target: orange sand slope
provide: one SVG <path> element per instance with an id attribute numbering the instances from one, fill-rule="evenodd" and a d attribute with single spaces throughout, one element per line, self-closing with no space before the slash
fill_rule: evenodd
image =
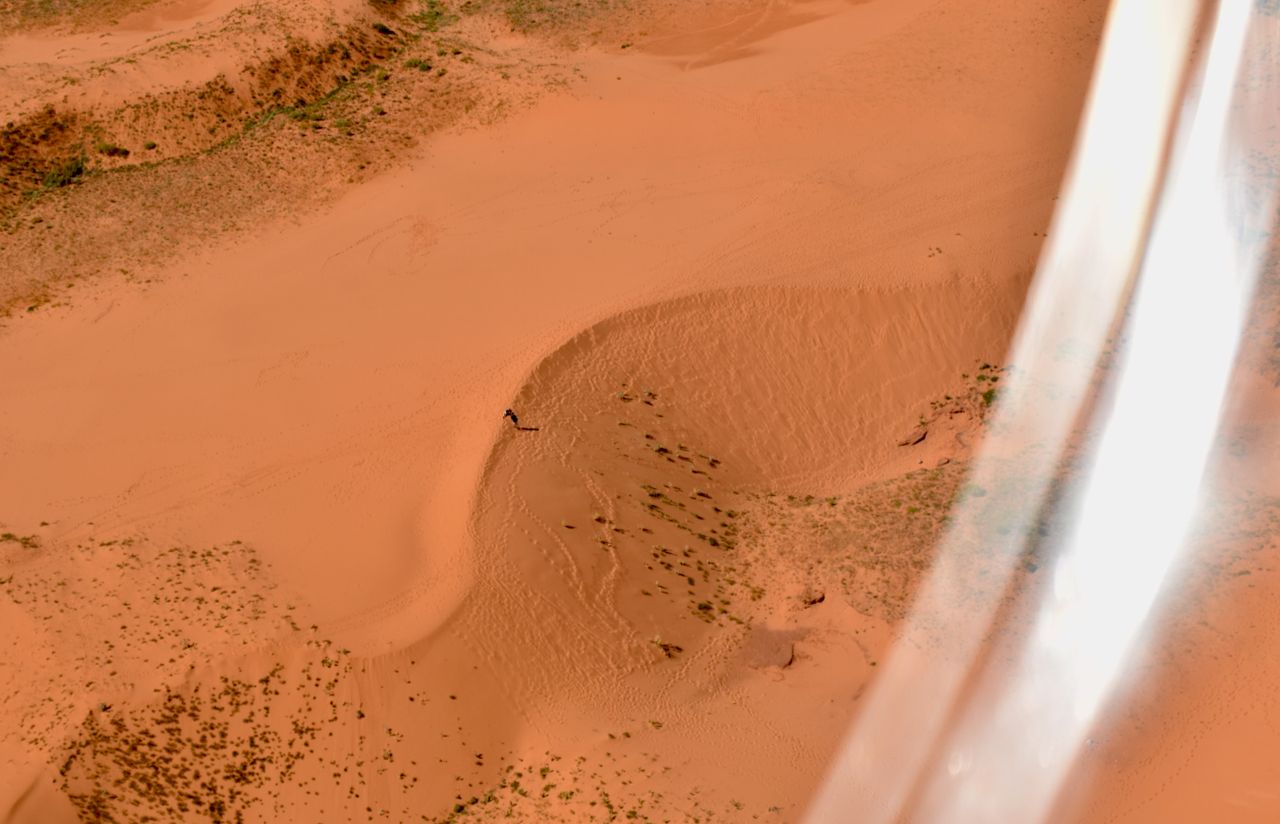
<path id="1" fill-rule="evenodd" d="M 190 820 L 300 821 L 589 820 L 798 820 L 902 615 L 977 437 L 1064 168 L 1103 14 L 1102 2 L 782 2 L 616 54 L 580 53 L 581 83 L 489 129 L 445 133 L 405 168 L 353 188 L 332 207 L 162 268 L 146 287 L 103 279 L 68 306 L 15 317 L 0 334 L 0 624 L 0 816 L 15 822 Z M 1194 790 L 1176 775 L 1208 775 L 1203 761 L 1173 756 L 1202 739 L 1227 748 L 1236 705 L 1275 710 L 1268 684 L 1252 676 L 1234 693 L 1211 680 L 1197 688 L 1213 705 L 1149 702 L 1124 758 L 1082 773 L 1075 806 L 1093 820 L 1169 820 Z M 1273 550 L 1240 537 L 1258 592 L 1275 592 Z M 1239 622 L 1193 647 L 1197 661 L 1231 648 Z M 1206 604 L 1231 596 L 1234 579 L 1204 591 Z M 508 405 L 520 412 L 519 432 L 498 417 Z M 1122 809 L 1114 799 L 1136 786 L 1145 794 Z M 1280 801 L 1252 798 L 1253 809 L 1274 815 Z"/>

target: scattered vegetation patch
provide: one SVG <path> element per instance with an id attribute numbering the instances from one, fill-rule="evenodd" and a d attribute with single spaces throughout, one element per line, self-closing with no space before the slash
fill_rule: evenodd
<path id="1" fill-rule="evenodd" d="M 69 185 L 83 176 L 86 171 L 86 160 L 84 154 L 78 154 L 66 159 L 45 174 L 42 185 L 46 189 L 58 189 Z"/>
<path id="2" fill-rule="evenodd" d="M 100 141 L 94 146 L 97 152 L 109 157 L 122 158 L 127 158 L 130 154 L 129 150 L 116 144 L 104 141 Z"/>
<path id="3" fill-rule="evenodd" d="M 440 0 L 425 0 L 422 10 L 410 16 L 411 20 L 419 25 L 425 32 L 437 32 L 453 24 L 459 19 L 459 15 L 454 13 Z"/>
<path id="4" fill-rule="evenodd" d="M 652 642 L 662 653 L 667 658 L 674 658 L 683 652 L 683 647 L 677 644 L 664 641 L 659 637 L 655 637 Z"/>
<path id="5" fill-rule="evenodd" d="M 35 549 L 40 547 L 40 541 L 38 536 L 34 535 L 30 535 L 20 536 L 11 532 L 0 533 L 0 543 L 15 543 L 24 548 L 31 549 Z"/>
<path id="6" fill-rule="evenodd" d="M 1010 371 L 1010 367 L 1003 367 L 980 361 L 973 373 L 962 373 L 963 388 L 957 395 L 948 394 L 931 402 L 929 416 L 921 415 L 919 425 L 924 428 L 941 417 L 962 414 L 983 421 L 998 395 L 997 385 Z"/>

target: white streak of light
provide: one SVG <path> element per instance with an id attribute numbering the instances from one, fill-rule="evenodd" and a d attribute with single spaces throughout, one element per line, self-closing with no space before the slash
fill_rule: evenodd
<path id="1" fill-rule="evenodd" d="M 1080 515 L 1053 571 L 1052 585 L 1010 676 L 989 680 L 983 693 L 972 703 L 943 751 L 964 769 L 934 772 L 916 820 L 945 822 L 1038 821 L 1044 818 L 1101 704 L 1115 684 L 1161 588 L 1185 544 L 1218 425 L 1259 262 L 1238 246 L 1225 171 L 1236 154 L 1231 143 L 1229 117 L 1252 6 L 1243 0 L 1223 0 L 1218 9 L 1199 96 L 1174 157 L 1133 302 L 1131 333 L 1116 380 L 1114 401 L 1083 483 Z"/>
<path id="2" fill-rule="evenodd" d="M 1198 6 L 1196 0 L 1117 0 L 1109 14 L 1089 99 L 1061 203 L 1009 358 L 1021 374 L 999 402 L 985 447 L 975 464 L 973 482 L 982 487 L 998 487 L 1004 471 L 990 455 L 1012 454 L 1034 446 L 1051 466 L 1060 454 L 1075 416 L 1088 390 L 1092 372 L 1144 243 L 1147 221 Z M 858 820 L 872 824 L 896 819 L 950 710 L 999 602 L 993 598 L 962 611 L 955 606 L 971 596 L 971 582 L 960 556 L 975 540 L 999 559 L 983 582 L 998 593 L 1011 573 L 1021 541 L 1046 495 L 1048 473 L 1028 479 L 1008 508 L 1007 530 L 998 534 L 972 499 L 956 505 L 953 526 L 940 542 L 936 560 L 897 643 L 866 698 L 863 710 L 811 805 L 810 822 Z M 1029 378 L 1041 384 L 1033 394 Z"/>

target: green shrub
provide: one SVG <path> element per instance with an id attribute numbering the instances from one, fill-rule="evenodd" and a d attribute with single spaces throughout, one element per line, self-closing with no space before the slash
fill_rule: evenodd
<path id="1" fill-rule="evenodd" d="M 102 142 L 98 142 L 95 147 L 99 153 L 103 154 L 110 157 L 128 157 L 131 152 L 127 149 L 112 143 Z"/>
<path id="2" fill-rule="evenodd" d="M 46 173 L 43 180 L 44 188 L 59 188 L 69 185 L 84 174 L 86 170 L 85 156 L 81 154 L 64 160 L 60 165 Z"/>
<path id="3" fill-rule="evenodd" d="M 452 24 L 457 21 L 458 17 L 449 11 L 440 0 L 426 0 L 424 10 L 414 15 L 410 18 L 425 30 L 431 32 L 435 32 Z"/>

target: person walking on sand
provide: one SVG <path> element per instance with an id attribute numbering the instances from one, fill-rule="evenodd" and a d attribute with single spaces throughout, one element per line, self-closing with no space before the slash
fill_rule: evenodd
<path id="1" fill-rule="evenodd" d="M 519 429 L 518 417 L 512 409 L 507 408 L 504 413 L 503 418 L 510 418 L 514 428 Z"/>

